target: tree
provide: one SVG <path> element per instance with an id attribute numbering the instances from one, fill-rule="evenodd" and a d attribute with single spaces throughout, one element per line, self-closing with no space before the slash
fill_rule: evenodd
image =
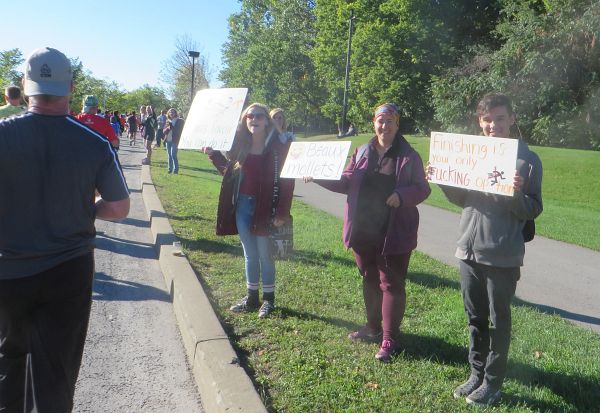
<path id="1" fill-rule="evenodd" d="M 600 137 L 597 132 L 597 126 L 600 122 L 600 47 L 597 42 L 600 37 L 600 1 L 568 0 L 528 0 L 519 2 L 507 2 L 503 9 L 503 18 L 495 29 L 502 44 L 499 48 L 480 47 L 461 65 L 435 80 L 433 89 L 436 117 L 446 129 L 468 130 L 477 101 L 485 93 L 499 91 L 509 94 L 513 99 L 519 118 L 520 129 L 532 142 L 543 145 L 600 149 Z"/>
<path id="2" fill-rule="evenodd" d="M 202 53 L 197 42 L 187 35 L 176 38 L 175 51 L 169 60 L 163 61 L 163 68 L 161 72 L 161 80 L 168 85 L 167 87 L 172 99 L 172 104 L 179 112 L 184 114 L 188 112 L 191 105 L 191 97 L 192 59 L 189 55 L 189 51 L 196 51 L 200 52 L 200 56 L 195 59 L 194 68 L 194 91 L 196 92 L 209 87 L 210 71 L 208 59 Z"/>
<path id="3" fill-rule="evenodd" d="M 283 107 L 289 122 L 295 126 L 302 125 L 305 129 L 318 127 L 322 118 L 320 109 L 324 99 L 324 92 L 315 76 L 315 71 L 310 52 L 314 46 L 315 32 L 313 10 L 315 6 L 313 1 L 299 0 L 243 0 L 240 12 L 231 16 L 229 20 L 230 28 L 228 40 L 223 49 L 225 68 L 220 74 L 220 78 L 227 87 L 249 87 L 248 100 L 261 102 L 271 107 Z"/>
<path id="4" fill-rule="evenodd" d="M 348 21 L 350 10 L 354 10 L 355 19 L 351 61 L 349 119 L 356 125 L 366 126 L 370 121 L 374 107 L 383 102 L 389 101 L 399 104 L 403 113 L 403 128 L 425 130 L 430 126 L 433 115 L 430 86 L 432 78 L 457 62 L 464 52 L 468 43 L 476 39 L 485 43 L 494 43 L 490 33 L 498 13 L 497 1 L 483 0 L 384 0 L 370 1 L 322 0 L 315 7 L 317 35 L 313 58 L 318 75 L 327 91 L 328 99 L 323 108 L 326 115 L 333 118 L 341 113 Z"/>
<path id="5" fill-rule="evenodd" d="M 172 102 L 166 97 L 164 90 L 158 87 L 153 87 L 146 84 L 142 86 L 142 87 L 127 93 L 123 94 L 122 99 L 127 112 L 134 110 L 138 111 L 138 108 L 142 105 L 151 105 L 157 114 L 161 109 L 168 109 L 173 106 Z"/>

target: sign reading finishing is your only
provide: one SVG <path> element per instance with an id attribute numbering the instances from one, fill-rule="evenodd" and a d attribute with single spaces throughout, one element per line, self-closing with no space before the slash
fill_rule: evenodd
<path id="1" fill-rule="evenodd" d="M 427 172 L 430 182 L 507 196 L 514 196 L 513 179 L 515 173 L 518 143 L 517 139 L 498 138 L 481 136 L 431 132 L 429 163 Z"/>

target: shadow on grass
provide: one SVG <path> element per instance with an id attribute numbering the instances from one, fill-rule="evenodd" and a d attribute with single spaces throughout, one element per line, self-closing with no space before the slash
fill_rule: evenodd
<path id="1" fill-rule="evenodd" d="M 180 175 L 182 171 L 199 172 L 206 173 L 214 175 L 220 175 L 218 171 L 214 168 L 204 168 L 188 166 L 181 163 L 181 160 L 179 163 L 179 169 Z M 153 161 L 153 167 L 163 168 L 168 169 L 168 162 L 164 161 Z M 187 176 L 192 176 L 191 174 Z"/>
<path id="2" fill-rule="evenodd" d="M 402 344 L 403 352 L 407 358 L 417 360 L 433 360 L 440 364 L 459 365 L 467 363 L 468 355 L 467 347 L 454 345 L 436 337 L 418 335 L 402 331 L 400 340 Z"/>
<path id="3" fill-rule="evenodd" d="M 443 277 L 433 274 L 418 272 L 408 272 L 408 280 L 416 284 L 429 288 L 441 288 L 439 287 L 454 289 L 460 291 L 460 282 Z"/>
<path id="4" fill-rule="evenodd" d="M 558 373 L 537 368 L 530 365 L 520 363 L 516 363 L 509 361 L 508 372 L 508 377 L 518 381 L 528 386 L 545 387 L 574 407 L 577 412 L 589 412 L 598 411 L 600 404 L 600 382 L 577 374 L 570 374 Z M 553 412 L 564 412 L 564 407 L 559 408 L 555 405 L 547 402 L 529 398 L 523 398 L 519 396 L 508 394 L 503 397 L 503 403 L 509 405 L 517 405 L 525 403 L 529 406 L 538 411 Z"/>
<path id="5" fill-rule="evenodd" d="M 179 239 L 186 248 L 192 251 L 200 251 L 208 253 L 222 253 L 239 256 L 243 254 L 243 250 L 241 246 L 237 246 L 229 244 L 225 242 L 214 241 L 202 238 L 198 239 L 180 238 Z"/>
<path id="6" fill-rule="evenodd" d="M 322 267 L 326 266 L 325 262 L 333 261 L 339 264 L 347 266 L 355 266 L 355 263 L 352 259 L 333 256 L 333 254 L 329 252 L 323 252 L 321 253 L 310 250 L 302 250 L 294 249 L 292 260 L 302 265 L 310 265 Z"/>
<path id="7" fill-rule="evenodd" d="M 318 320 L 330 324 L 344 328 L 350 332 L 355 330 L 361 327 L 359 324 L 342 319 L 338 318 L 326 317 L 315 314 L 284 307 L 279 306 L 278 309 L 280 313 L 280 317 L 284 319 L 292 317 L 302 320 Z"/>
<path id="8" fill-rule="evenodd" d="M 175 221 L 195 221 L 214 222 L 214 219 L 210 219 L 206 218 L 201 215 L 188 215 L 184 216 L 180 215 L 167 215 L 168 219 Z"/>
<path id="9" fill-rule="evenodd" d="M 220 177 L 220 173 L 214 168 L 208 168 L 192 167 L 180 164 L 180 171 L 183 170 L 199 172 L 206 173 L 214 175 L 219 175 Z"/>

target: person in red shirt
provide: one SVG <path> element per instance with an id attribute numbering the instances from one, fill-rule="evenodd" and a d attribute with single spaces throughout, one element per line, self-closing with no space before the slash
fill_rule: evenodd
<path id="1" fill-rule="evenodd" d="M 85 125 L 107 138 L 115 149 L 119 149 L 119 140 L 108 119 L 102 117 L 97 115 L 98 109 L 98 100 L 96 96 L 92 95 L 86 95 L 83 101 L 83 111 L 75 117 Z"/>

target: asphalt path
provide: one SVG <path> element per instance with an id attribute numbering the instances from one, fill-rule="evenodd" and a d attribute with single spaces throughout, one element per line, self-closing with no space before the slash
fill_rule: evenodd
<path id="1" fill-rule="evenodd" d="M 589 249 L 537 236 L 527 244 L 524 265 L 521 270 L 521 279 L 518 284 L 516 295 L 518 299 L 535 306 L 545 312 L 557 314 L 565 319 L 592 330 L 600 333 L 600 253 Z M 420 219 L 418 245 L 417 250 L 449 265 L 458 266 L 458 260 L 454 256 L 458 234 L 459 214 L 426 205 L 419 205 Z M 295 198 L 343 219 L 346 196 L 326 190 L 314 183 L 307 183 L 297 180 L 294 194 Z"/>
<path id="2" fill-rule="evenodd" d="M 76 390 L 74 412 L 153 412 L 190 413 L 203 412 L 201 400 L 187 362 L 168 291 L 165 287 L 156 252 L 153 247 L 148 218 L 141 195 L 140 184 L 140 165 L 144 152 L 139 142 L 137 147 L 123 146 L 119 155 L 131 193 L 131 211 L 128 218 L 118 223 L 97 220 L 96 261 L 92 311 L 82 365 Z"/>

